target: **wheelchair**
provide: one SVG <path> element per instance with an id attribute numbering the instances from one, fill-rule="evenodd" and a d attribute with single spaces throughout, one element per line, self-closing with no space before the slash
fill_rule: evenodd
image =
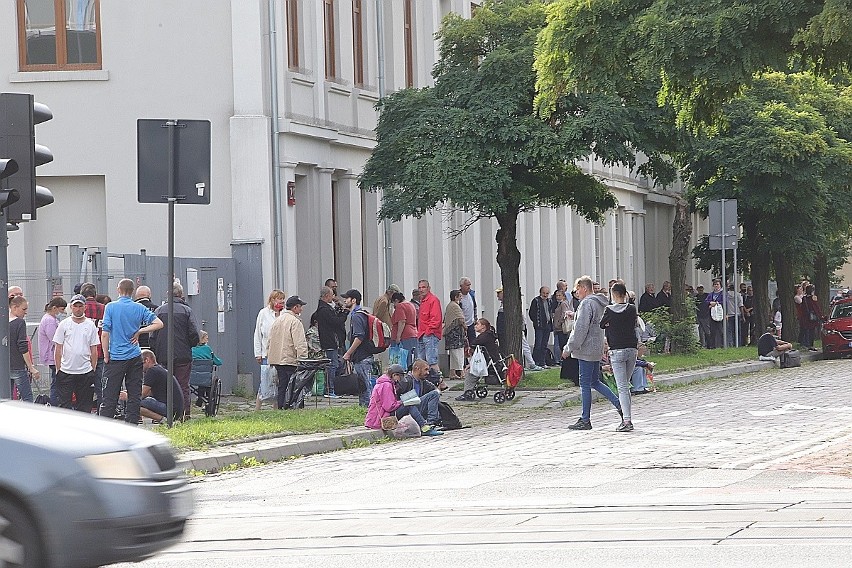
<path id="1" fill-rule="evenodd" d="M 190 390 L 192 395 L 196 397 L 196 406 L 203 408 L 204 412 L 207 417 L 212 417 L 216 415 L 218 411 L 220 403 L 222 386 L 219 378 L 216 373 L 217 368 L 213 361 L 208 359 L 193 359 L 190 375 Z"/>

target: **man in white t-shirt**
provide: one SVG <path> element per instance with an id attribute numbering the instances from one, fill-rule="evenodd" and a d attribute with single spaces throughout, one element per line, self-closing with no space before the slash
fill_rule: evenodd
<path id="1" fill-rule="evenodd" d="M 76 409 L 82 412 L 91 413 L 94 392 L 93 383 L 95 378 L 94 369 L 98 359 L 97 347 L 101 342 L 94 322 L 85 316 L 86 299 L 81 295 L 75 295 L 71 301 L 71 316 L 60 322 L 53 339 L 55 346 L 55 360 L 57 367 L 56 381 L 58 405 L 63 408 L 72 408 L 72 395 L 76 394 Z"/>

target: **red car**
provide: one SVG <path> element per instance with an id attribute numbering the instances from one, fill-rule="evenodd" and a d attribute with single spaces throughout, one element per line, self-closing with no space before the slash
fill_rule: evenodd
<path id="1" fill-rule="evenodd" d="M 852 353 L 852 298 L 844 298 L 833 302 L 829 308 L 829 316 L 827 321 L 823 324 L 822 337 L 823 354 L 827 358 L 840 356 Z"/>

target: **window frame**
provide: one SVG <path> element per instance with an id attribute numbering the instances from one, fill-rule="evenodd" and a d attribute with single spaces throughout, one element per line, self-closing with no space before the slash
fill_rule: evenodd
<path id="1" fill-rule="evenodd" d="M 325 50 L 324 57 L 325 79 L 337 79 L 336 43 L 335 14 L 335 0 L 323 0 L 323 19 L 324 41 Z"/>
<path id="2" fill-rule="evenodd" d="M 288 68 L 292 70 L 297 70 L 300 66 L 299 35 L 299 25 L 298 0 L 287 0 L 285 6 L 286 11 L 287 41 Z"/>
<path id="3" fill-rule="evenodd" d="M 364 77 L 365 73 L 364 56 L 363 25 L 363 9 L 362 0 L 352 0 L 353 43 L 353 84 L 359 87 L 363 87 L 365 83 Z"/>
<path id="4" fill-rule="evenodd" d="M 94 0 L 96 47 L 96 63 L 67 63 L 67 33 L 66 0 L 52 0 L 54 4 L 56 64 L 27 64 L 27 36 L 26 7 L 25 0 L 16 0 L 19 66 L 19 71 L 23 72 L 42 71 L 66 71 L 89 70 L 101 70 L 103 65 L 102 54 L 100 4 L 100 0 Z"/>

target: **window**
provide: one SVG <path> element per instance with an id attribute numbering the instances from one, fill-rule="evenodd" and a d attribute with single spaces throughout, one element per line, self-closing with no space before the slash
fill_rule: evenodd
<path id="1" fill-rule="evenodd" d="M 413 43 L 412 16 L 413 8 L 411 0 L 405 0 L 404 7 L 404 34 L 405 78 L 405 85 L 410 88 L 414 86 L 413 51 Z"/>
<path id="2" fill-rule="evenodd" d="M 364 86 L 364 63 L 363 40 L 363 32 L 362 19 L 363 13 L 361 0 L 353 0 L 352 5 L 353 37 L 354 84 L 360 86 Z"/>
<path id="3" fill-rule="evenodd" d="M 331 79 L 337 76 L 335 53 L 336 48 L 335 43 L 334 0 L 323 0 L 324 11 L 323 15 L 324 19 L 325 53 L 325 77 Z"/>
<path id="4" fill-rule="evenodd" d="M 101 69 L 101 46 L 99 12 L 99 0 L 17 0 L 19 55 L 19 68 L 23 71 Z"/>
<path id="5" fill-rule="evenodd" d="M 298 0 L 287 0 L 286 5 L 286 18 L 288 38 L 287 49 L 288 47 L 288 67 L 291 69 L 299 69 L 299 36 L 298 13 Z"/>

